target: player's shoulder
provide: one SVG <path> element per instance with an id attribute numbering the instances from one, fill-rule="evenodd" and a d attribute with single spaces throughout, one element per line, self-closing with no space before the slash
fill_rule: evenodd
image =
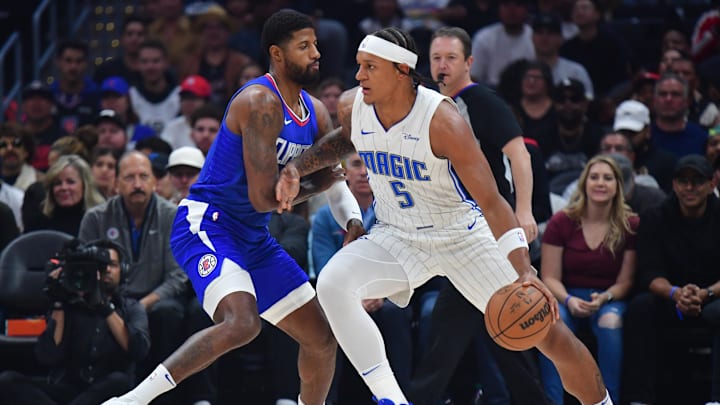
<path id="1" fill-rule="evenodd" d="M 339 100 L 338 102 L 340 106 L 343 106 L 352 105 L 360 88 L 361 87 L 357 86 L 350 89 L 346 90 L 340 95 Z"/>

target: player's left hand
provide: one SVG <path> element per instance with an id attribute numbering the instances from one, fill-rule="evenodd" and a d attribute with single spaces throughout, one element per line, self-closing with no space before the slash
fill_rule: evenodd
<path id="1" fill-rule="evenodd" d="M 361 221 L 355 219 L 351 219 L 347 225 L 347 231 L 344 237 L 343 246 L 344 246 L 355 240 L 366 233 L 365 229 Z"/>
<path id="2" fill-rule="evenodd" d="M 298 194 L 300 189 L 300 178 L 299 173 L 295 167 L 288 163 L 280 172 L 276 185 L 276 198 L 278 202 L 277 212 L 280 213 L 291 210 L 293 205 L 293 201 Z"/>
<path id="3" fill-rule="evenodd" d="M 547 287 L 537 276 L 537 270 L 533 269 L 535 271 L 529 271 L 520 276 L 516 282 L 521 284 L 525 287 L 532 286 L 540 291 L 546 298 L 550 306 L 552 316 L 551 317 L 553 323 L 560 319 L 557 300 Z"/>

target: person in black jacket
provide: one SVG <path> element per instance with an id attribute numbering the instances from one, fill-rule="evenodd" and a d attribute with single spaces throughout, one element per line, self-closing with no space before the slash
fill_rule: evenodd
<path id="1" fill-rule="evenodd" d="M 132 387 L 134 380 L 134 363 L 147 355 L 150 344 L 147 316 L 142 306 L 135 300 L 124 297 L 119 289 L 124 275 L 121 248 L 110 241 L 97 241 L 86 245 L 81 245 L 59 256 L 59 265 L 49 273 L 47 291 L 53 303 L 47 317 L 47 328 L 40 337 L 35 348 L 35 355 L 40 363 L 51 368 L 47 377 L 29 377 L 13 371 L 6 371 L 0 374 L 0 390 L 4 398 L 12 398 L 12 404 L 44 405 L 49 404 L 95 405 Z M 77 281 L 72 275 L 87 271 L 92 272 L 95 265 L 94 283 L 80 284 L 65 282 L 71 280 Z M 83 285 L 76 291 L 72 288 Z"/>
<path id="2" fill-rule="evenodd" d="M 674 193 L 659 206 L 651 209 L 641 215 L 636 247 L 639 294 L 632 300 L 625 315 L 625 348 L 624 383 L 627 400 L 637 404 L 658 403 L 656 374 L 669 366 L 665 350 L 659 353 L 659 336 L 663 336 L 668 329 L 682 329 L 701 328 L 711 332 L 714 341 L 712 401 L 720 401 L 720 390 L 717 385 L 720 380 L 720 358 L 717 354 L 720 349 L 720 300 L 715 299 L 720 292 L 720 205 L 713 193 L 713 166 L 701 155 L 689 155 L 680 159 L 676 165 L 672 182 Z M 684 369 L 675 369 L 676 378 Z"/>

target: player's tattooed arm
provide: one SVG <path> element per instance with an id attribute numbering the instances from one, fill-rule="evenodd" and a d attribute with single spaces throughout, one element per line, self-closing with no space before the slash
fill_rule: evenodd
<path id="1" fill-rule="evenodd" d="M 233 132 L 241 134 L 243 141 L 243 155 L 248 183 L 248 194 L 253 207 L 260 212 L 267 212 L 275 209 L 278 205 L 274 195 L 274 186 L 278 177 L 277 150 L 276 144 L 277 138 L 283 127 L 283 112 L 278 98 L 268 90 L 259 86 L 255 86 L 245 90 L 232 102 L 227 118 L 228 124 Z M 232 159 L 232 155 L 227 158 Z"/>
<path id="2" fill-rule="evenodd" d="M 300 178 L 316 172 L 321 169 L 336 166 L 341 159 L 356 151 L 350 139 L 350 117 L 355 89 L 343 93 L 338 104 L 338 117 L 342 126 L 321 137 L 314 145 L 288 164 L 281 172 L 276 188 L 276 197 L 279 204 L 277 211 L 290 210 L 300 191 Z"/>

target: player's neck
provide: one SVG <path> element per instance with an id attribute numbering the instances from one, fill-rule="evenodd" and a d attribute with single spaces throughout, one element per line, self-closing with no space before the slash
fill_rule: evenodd
<path id="1" fill-rule="evenodd" d="M 283 75 L 271 70 L 270 73 L 284 101 L 298 116 L 302 116 L 302 108 L 299 101 L 299 96 L 302 86 L 298 83 L 289 79 Z"/>
<path id="2" fill-rule="evenodd" d="M 387 129 L 391 127 L 406 117 L 411 111 L 415 101 L 417 93 L 417 90 L 413 89 L 409 91 L 399 91 L 394 93 L 385 100 L 375 102 L 374 105 L 375 111 L 382 125 Z"/>

